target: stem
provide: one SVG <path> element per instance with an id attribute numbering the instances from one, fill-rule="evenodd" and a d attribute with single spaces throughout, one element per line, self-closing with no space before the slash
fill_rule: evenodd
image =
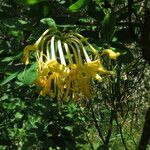
<path id="1" fill-rule="evenodd" d="M 91 105 L 91 101 L 90 103 L 89 101 L 91 110 L 92 115 L 95 125 L 96 128 L 98 132 L 99 136 L 104 144 L 105 144 L 105 141 L 102 135 L 102 133 L 99 126 L 97 121 L 96 118 L 93 108 L 92 103 Z"/>
<path id="2" fill-rule="evenodd" d="M 105 139 L 105 145 L 108 145 L 112 132 L 112 126 L 114 118 L 114 113 L 115 115 L 114 110 L 111 110 L 111 114 L 109 124 L 110 124 L 109 127 L 107 135 Z"/>
<path id="3" fill-rule="evenodd" d="M 117 126 L 119 129 L 121 137 L 122 142 L 124 146 L 125 150 L 129 150 L 128 149 L 126 145 L 125 140 L 123 136 L 122 127 L 119 123 L 117 117 L 117 113 L 115 113 L 115 118 Z"/>

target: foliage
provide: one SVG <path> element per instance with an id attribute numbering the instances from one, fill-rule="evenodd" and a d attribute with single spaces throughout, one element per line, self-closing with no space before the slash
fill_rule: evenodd
<path id="1" fill-rule="evenodd" d="M 144 18 L 146 1 L 142 0 L 138 1 L 126 0 L 125 1 L 119 0 L 54 0 L 0 0 L 0 92 L 0 149 L 55 149 L 86 149 L 104 150 L 111 149 L 117 149 L 121 150 L 136 149 L 139 142 L 146 110 L 150 103 L 149 98 L 150 90 L 149 65 L 142 59 L 141 52 L 141 39 L 143 28 Z M 57 101 L 55 98 L 38 96 L 38 89 L 29 84 L 33 83 L 37 75 L 34 63 L 26 66 L 22 63 L 23 50 L 26 45 L 33 44 L 47 28 L 58 29 L 64 32 L 73 31 L 78 32 L 88 39 L 89 42 L 93 44 L 94 48 L 101 54 L 104 49 L 110 49 L 121 54 L 116 61 L 111 60 L 104 56 L 102 60 L 106 68 L 116 71 L 116 75 L 110 77 L 104 78 L 104 82 L 100 83 L 94 80 L 94 90 L 95 88 L 94 98 L 89 100 L 63 101 Z M 31 58 L 34 62 L 34 53 L 32 53 Z"/>
<path id="2" fill-rule="evenodd" d="M 28 89 L 26 85 L 21 88 L 15 86 L 11 84 L 9 86 L 5 86 L 1 91 L 1 126 L 0 130 L 2 134 L 0 140 L 1 146 L 6 147 L 6 145 L 8 149 L 47 149 L 51 148 L 56 149 L 78 149 L 82 148 L 81 144 L 86 143 L 86 138 L 85 140 L 84 135 L 87 129 L 85 127 L 85 122 L 87 119 L 87 117 L 83 115 L 83 110 L 76 106 L 71 102 L 61 106 L 58 106 L 56 101 L 43 96 L 42 98 L 35 93 L 33 93 L 33 89 Z"/>

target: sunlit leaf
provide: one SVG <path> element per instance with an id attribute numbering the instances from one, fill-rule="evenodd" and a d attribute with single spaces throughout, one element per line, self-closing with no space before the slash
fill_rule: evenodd
<path id="1" fill-rule="evenodd" d="M 37 76 L 37 65 L 35 62 L 31 67 L 27 68 L 25 68 L 25 70 L 19 73 L 18 76 L 18 80 L 19 80 L 25 84 L 31 84 L 36 80 Z"/>
<path id="2" fill-rule="evenodd" d="M 84 8 L 87 2 L 87 0 L 78 0 L 78 1 L 72 4 L 69 8 L 69 10 L 73 12 L 77 12 Z"/>
<path id="3" fill-rule="evenodd" d="M 12 80 L 17 77 L 17 76 L 19 72 L 19 71 L 11 74 L 3 80 L 0 84 L 1 86 L 4 85 Z"/>
<path id="4" fill-rule="evenodd" d="M 20 119 L 24 116 L 19 112 L 18 111 L 15 115 L 16 120 L 17 119 Z"/>
<path id="5" fill-rule="evenodd" d="M 51 18 L 44 18 L 40 20 L 40 22 L 46 25 L 50 28 L 52 28 L 57 29 L 55 21 Z"/>

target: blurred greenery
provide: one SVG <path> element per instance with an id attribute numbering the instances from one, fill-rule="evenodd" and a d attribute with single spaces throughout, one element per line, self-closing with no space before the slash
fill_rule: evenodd
<path id="1" fill-rule="evenodd" d="M 118 150 L 132 150 L 136 149 L 139 143 L 144 121 L 144 116 L 146 111 L 150 104 L 150 75 L 149 66 L 142 56 L 142 35 L 146 5 L 148 1 L 140 0 L 62 0 L 0 0 L 0 149 L 3 150 Z M 30 84 L 34 82 L 37 76 L 36 63 L 25 66 L 22 62 L 21 58 L 23 53 L 23 50 L 26 45 L 34 43 L 47 28 L 51 28 L 55 30 L 57 28 L 61 31 L 74 31 L 78 32 L 87 38 L 91 42 L 100 54 L 103 49 L 110 49 L 121 54 L 117 61 L 109 60 L 104 56 L 103 61 L 107 68 L 112 69 L 116 71 L 116 75 L 111 77 L 104 78 L 104 82 L 100 83 L 95 82 L 94 88 L 96 92 L 93 99 L 88 100 L 68 101 L 57 101 L 55 98 L 39 96 L 39 89 Z M 149 144 L 146 149 L 150 148 Z M 31 53 L 31 60 L 33 58 Z"/>

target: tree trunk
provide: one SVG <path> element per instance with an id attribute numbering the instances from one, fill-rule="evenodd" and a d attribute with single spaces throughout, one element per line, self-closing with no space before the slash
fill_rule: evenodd
<path id="1" fill-rule="evenodd" d="M 145 20 L 143 28 L 142 43 L 142 50 L 144 59 L 148 61 L 150 65 L 150 2 L 148 2 L 146 8 L 147 6 L 145 13 Z"/>
<path id="2" fill-rule="evenodd" d="M 147 110 L 145 117 L 145 121 L 142 134 L 141 137 L 141 139 L 138 147 L 137 150 L 146 150 L 148 143 L 149 145 L 150 135 L 150 106 Z"/>

